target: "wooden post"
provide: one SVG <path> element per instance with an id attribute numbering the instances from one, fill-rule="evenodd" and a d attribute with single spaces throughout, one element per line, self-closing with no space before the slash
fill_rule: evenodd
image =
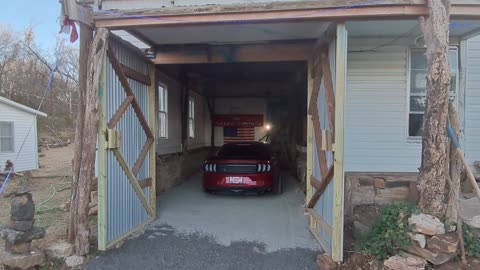
<path id="1" fill-rule="evenodd" d="M 211 109 L 210 113 L 211 127 L 211 146 L 212 148 L 215 147 L 215 127 L 214 118 L 213 120 L 215 113 L 215 97 L 212 97 L 211 100 Z"/>
<path id="2" fill-rule="evenodd" d="M 106 75 L 107 59 L 105 56 L 103 63 L 102 72 L 99 89 L 99 117 L 98 140 L 98 154 L 97 158 L 98 178 L 98 214 L 97 218 L 98 224 L 98 249 L 103 251 L 107 249 L 107 199 L 105 195 L 107 188 L 107 127 L 106 110 L 107 106 L 106 87 Z"/>
<path id="3" fill-rule="evenodd" d="M 151 82 L 149 92 L 149 125 L 154 134 L 156 134 L 156 111 L 155 107 L 156 95 L 156 68 L 154 64 L 151 64 L 149 68 L 150 68 L 150 78 Z M 154 139 L 154 143 L 151 145 L 149 155 L 150 176 L 152 180 L 150 188 L 150 204 L 153 211 L 153 216 L 150 218 L 155 218 L 156 214 L 156 144 Z"/>
<path id="4" fill-rule="evenodd" d="M 87 70 L 85 100 L 85 111 L 82 137 L 83 144 L 81 155 L 79 162 L 79 175 L 75 191 L 71 192 L 75 194 L 74 200 L 71 201 L 71 208 L 76 208 L 76 211 L 71 215 L 70 224 L 75 223 L 75 226 L 69 226 L 77 229 L 72 233 L 75 237 L 75 253 L 80 256 L 88 254 L 90 249 L 88 219 L 88 206 L 90 198 L 91 183 L 94 175 L 96 148 L 99 116 L 98 115 L 99 87 L 101 73 L 108 35 L 108 29 L 98 29 L 89 52 Z"/>
<path id="5" fill-rule="evenodd" d="M 344 188 L 344 169 L 343 165 L 344 159 L 344 109 L 346 85 L 346 72 L 348 45 L 347 44 L 347 31 L 344 23 L 337 24 L 336 47 L 335 84 L 336 88 L 335 95 L 335 136 L 334 159 L 334 174 L 333 191 L 334 195 L 333 212 L 333 226 L 332 249 L 332 257 L 334 261 L 339 262 L 343 261 L 343 210 Z"/>
<path id="6" fill-rule="evenodd" d="M 188 129 L 189 97 L 189 80 L 188 76 L 182 76 L 183 80 L 182 81 L 184 84 L 182 88 L 182 97 L 180 106 L 181 110 L 181 125 L 182 147 L 182 151 L 184 154 L 187 153 L 188 149 L 189 132 Z"/>
<path id="7" fill-rule="evenodd" d="M 306 115 L 307 119 L 307 158 L 306 178 L 305 182 L 306 186 L 306 201 L 305 206 L 310 201 L 313 194 L 313 188 L 309 180 L 313 173 L 313 124 L 312 117 L 307 113 Z M 312 76 L 314 67 L 313 59 L 308 62 L 308 70 L 307 74 L 308 78 L 307 81 L 307 106 L 309 106 L 313 90 L 314 85 Z M 309 224 L 311 230 L 316 230 L 316 224 L 314 218 L 310 215 L 310 226 Z"/>
<path id="8" fill-rule="evenodd" d="M 89 51 L 93 36 L 93 32 L 92 28 L 80 22 L 80 40 L 79 63 L 79 87 L 78 112 L 76 121 L 74 154 L 73 165 L 73 174 L 71 190 L 71 198 L 70 217 L 71 221 L 75 216 L 78 208 L 72 204 L 76 201 L 76 193 L 80 171 L 81 158 L 83 147 L 83 142 L 82 138 L 84 121 L 85 107 L 85 96 L 87 81 L 87 64 Z M 72 243 L 74 242 L 77 224 L 74 222 L 70 222 L 67 231 L 67 240 Z"/>

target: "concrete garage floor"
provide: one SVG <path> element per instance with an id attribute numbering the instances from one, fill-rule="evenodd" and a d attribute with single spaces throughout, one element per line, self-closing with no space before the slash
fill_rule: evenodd
<path id="1" fill-rule="evenodd" d="M 212 195 L 204 193 L 201 188 L 201 175 L 198 174 L 182 185 L 160 196 L 158 200 L 158 219 L 148 226 L 144 234 L 136 239 L 126 241 L 122 247 L 102 254 L 91 261 L 85 269 L 160 269 L 164 270 L 197 269 L 232 269 L 252 270 L 265 269 L 286 270 L 317 269 L 315 258 L 320 252 L 318 244 L 308 230 L 308 221 L 303 208 L 304 196 L 293 178 L 284 179 L 284 193 L 280 195 L 248 196 L 238 196 Z"/>

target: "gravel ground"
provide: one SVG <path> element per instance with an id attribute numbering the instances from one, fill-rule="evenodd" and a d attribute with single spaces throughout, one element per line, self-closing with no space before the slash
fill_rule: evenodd
<path id="1" fill-rule="evenodd" d="M 265 252 L 265 243 L 248 242 L 242 241 L 234 242 L 228 246 L 218 244 L 213 237 L 199 234 L 179 234 L 170 226 L 162 225 L 153 230 L 148 230 L 138 239 L 127 241 L 121 248 L 109 251 L 91 261 L 85 269 L 151 269 L 174 270 L 251 270 L 269 269 L 274 270 L 309 270 L 317 269 L 315 261 L 318 251 L 302 248 L 284 249 L 273 252 Z"/>
<path id="2" fill-rule="evenodd" d="M 196 269 L 221 270 L 228 269 L 256 270 L 263 269 L 288 270 L 317 269 L 315 258 L 320 252 L 318 244 L 308 230 L 308 223 L 303 208 L 304 197 L 293 178 L 285 178 L 285 192 L 279 196 L 272 195 L 260 196 L 232 196 L 210 195 L 203 192 L 200 187 L 200 175 L 196 175 L 183 185 L 161 195 L 158 200 L 158 219 L 146 228 L 145 233 L 136 239 L 126 241 L 120 248 L 108 251 L 91 260 L 85 269 L 160 269 L 165 270 Z"/>

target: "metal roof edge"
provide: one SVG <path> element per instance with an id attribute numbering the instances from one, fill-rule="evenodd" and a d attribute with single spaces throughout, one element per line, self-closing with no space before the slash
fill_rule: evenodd
<path id="1" fill-rule="evenodd" d="M 129 15 L 146 16 L 192 15 L 197 14 L 223 14 L 243 12 L 256 12 L 275 11 L 298 10 L 348 8 L 388 6 L 404 5 L 409 6 L 427 6 L 427 0 L 333 0 L 315 1 L 309 0 L 280 2 L 273 0 L 269 2 L 230 3 L 232 4 L 176 5 L 171 6 L 159 5 L 161 6 L 153 5 L 149 6 L 141 1 L 131 1 L 130 8 L 125 8 L 124 0 L 119 2 L 122 4 L 115 8 L 115 1 L 109 0 L 105 0 L 108 4 L 104 10 L 100 9 L 94 11 L 94 16 L 95 20 L 118 18 L 124 18 Z M 480 0 L 451 0 L 451 6 L 480 5 Z"/>
<path id="2" fill-rule="evenodd" d="M 34 109 L 24 105 L 11 100 L 0 96 L 0 102 L 11 106 L 18 109 L 28 112 L 32 114 L 39 115 L 45 117 L 47 117 L 47 114 L 38 110 Z"/>

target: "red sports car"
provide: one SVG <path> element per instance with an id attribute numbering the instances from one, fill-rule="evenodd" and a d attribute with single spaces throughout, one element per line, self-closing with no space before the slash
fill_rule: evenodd
<path id="1" fill-rule="evenodd" d="M 215 156 L 210 158 L 205 161 L 203 179 L 203 186 L 205 191 L 213 193 L 224 192 L 247 193 L 253 193 L 262 194 L 266 192 L 273 192 L 279 194 L 282 190 L 282 183 L 277 159 L 271 149 L 270 145 L 258 142 L 239 143 L 225 144 L 220 148 Z"/>

